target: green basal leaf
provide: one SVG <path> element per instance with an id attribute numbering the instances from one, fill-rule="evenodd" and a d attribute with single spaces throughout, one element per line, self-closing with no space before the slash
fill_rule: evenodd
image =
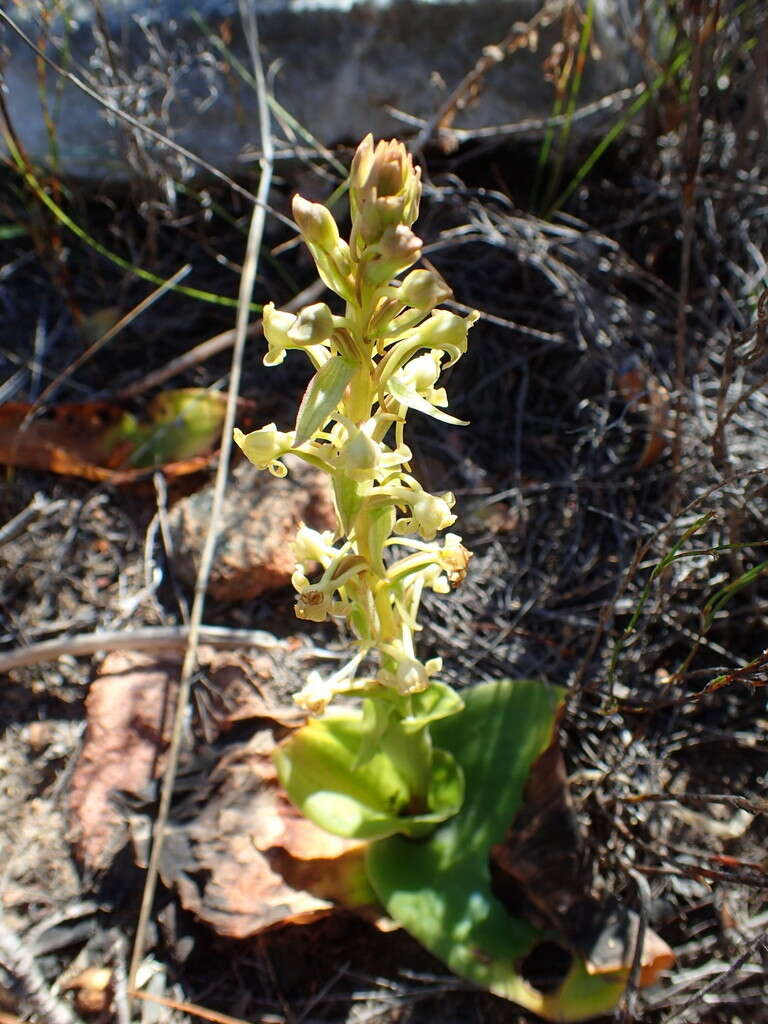
<path id="1" fill-rule="evenodd" d="M 133 467 L 157 466 L 187 459 L 210 451 L 219 440 L 226 408 L 226 394 L 201 388 L 190 388 L 160 392 L 148 407 L 149 422 L 142 422 L 126 434 L 135 444 L 128 463 Z"/>
<path id="2" fill-rule="evenodd" d="M 333 357 L 320 368 L 310 382 L 301 403 L 297 416 L 295 445 L 299 446 L 311 438 L 315 432 L 325 424 L 340 402 L 356 368 L 353 362 L 337 355 Z"/>
<path id="3" fill-rule="evenodd" d="M 361 741 L 354 765 L 354 771 L 368 762 L 380 747 L 381 738 L 388 726 L 394 711 L 394 707 L 382 701 L 365 698 L 362 705 Z"/>
<path id="4" fill-rule="evenodd" d="M 624 973 L 590 977 L 578 957 L 557 991 L 539 992 L 520 974 L 520 963 L 540 941 L 558 937 L 538 931 L 524 919 L 512 917 L 492 893 L 488 861 L 489 847 L 502 841 L 521 804 L 523 789 L 533 763 L 549 744 L 565 691 L 537 682 L 504 680 L 478 686 L 465 693 L 465 710 L 432 725 L 433 742 L 453 754 L 466 775 L 466 797 L 460 811 L 418 844 L 398 835 L 372 844 L 368 852 L 368 869 L 371 882 L 388 914 L 461 976 L 552 1021 L 577 1021 L 611 1011 L 620 997 L 625 983 Z"/>
<path id="5" fill-rule="evenodd" d="M 461 697 L 447 685 L 439 682 L 433 682 L 427 689 L 410 697 L 411 708 L 408 714 L 403 718 L 402 725 L 404 732 L 413 733 L 422 729 L 429 724 L 458 713 L 464 708 L 464 703 Z"/>
<path id="6" fill-rule="evenodd" d="M 313 822 L 331 833 L 350 838 L 374 839 L 401 833 L 415 838 L 427 835 L 440 823 L 457 812 L 464 794 L 463 775 L 453 756 L 445 751 L 434 750 L 429 792 L 427 796 L 428 810 L 422 813 L 408 814 L 411 794 L 402 774 L 390 758 L 379 751 L 363 764 L 355 768 L 364 732 L 362 712 L 349 711 L 332 714 L 310 722 L 292 735 L 275 753 L 274 759 L 280 781 L 294 804 Z"/>

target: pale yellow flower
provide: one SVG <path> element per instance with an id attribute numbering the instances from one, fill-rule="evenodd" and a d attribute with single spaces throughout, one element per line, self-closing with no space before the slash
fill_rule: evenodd
<path id="1" fill-rule="evenodd" d="M 273 422 L 260 429 L 246 434 L 238 428 L 234 429 L 233 438 L 249 460 L 260 470 L 268 469 L 274 476 L 283 477 L 287 474 L 287 469 L 280 459 L 292 449 L 296 432 L 279 432 Z"/>

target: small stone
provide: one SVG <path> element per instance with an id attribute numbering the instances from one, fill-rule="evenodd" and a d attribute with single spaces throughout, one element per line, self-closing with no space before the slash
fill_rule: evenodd
<path id="1" fill-rule="evenodd" d="M 284 461 L 290 472 L 286 478 L 277 478 L 244 462 L 234 470 L 226 495 L 219 525 L 219 537 L 207 591 L 213 598 L 223 601 L 244 601 L 288 584 L 295 565 L 292 545 L 299 523 L 304 522 L 318 530 L 335 529 L 336 523 L 330 489 L 326 476 L 295 457 L 287 456 Z M 213 486 L 178 501 L 170 515 L 175 551 L 174 570 L 186 584 L 193 586 L 211 514 Z"/>
<path id="2" fill-rule="evenodd" d="M 412 129 L 395 111 L 429 121 L 484 54 L 489 63 L 479 87 L 462 94 L 448 118 L 456 129 L 474 130 L 550 116 L 555 99 L 554 84 L 545 80 L 542 65 L 563 34 L 562 17 L 536 31 L 520 26 L 527 43 L 504 60 L 510 26 L 530 19 L 541 6 L 540 0 L 262 0 L 258 5 L 259 35 L 265 66 L 277 68 L 273 85 L 279 102 L 318 139 L 329 146 L 362 138 L 369 131 L 384 138 Z M 250 66 L 249 50 L 235 0 L 101 0 L 96 8 L 90 0 L 13 0 L 10 14 L 31 37 L 69 71 L 85 69 L 101 98 L 229 173 L 242 173 L 243 160 L 254 162 L 254 127 L 258 122 L 258 94 L 238 80 L 234 61 Z M 55 155 L 56 174 L 116 182 L 164 173 L 188 177 L 199 169 L 107 112 L 95 100 L 51 70 L 43 71 L 31 50 L 15 33 L 4 31 L 3 73 L 10 119 L 32 164 L 46 163 Z M 642 70 L 631 27 L 635 3 L 595 0 L 592 50 L 581 75 L 578 104 L 588 104 L 638 81 Z M 573 120 L 572 135 L 605 134 L 605 116 Z"/>

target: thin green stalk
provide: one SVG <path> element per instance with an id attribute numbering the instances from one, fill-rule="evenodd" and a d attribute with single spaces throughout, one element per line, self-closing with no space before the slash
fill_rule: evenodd
<path id="1" fill-rule="evenodd" d="M 575 69 L 570 81 L 569 95 L 564 122 L 561 127 L 555 166 L 550 176 L 542 207 L 547 210 L 560 183 L 571 133 L 576 106 L 581 87 L 584 69 L 586 62 L 593 29 L 594 15 L 594 0 L 588 0 L 587 7 L 581 31 Z M 549 217 L 549 211 L 544 217 Z"/>
<path id="2" fill-rule="evenodd" d="M 112 263 L 139 278 L 157 285 L 165 285 L 164 278 L 135 265 L 107 248 L 73 220 L 46 192 L 32 171 L 27 166 L 10 133 L 5 133 L 5 138 L 18 172 L 37 197 L 54 215 L 59 223 L 68 229 L 85 244 Z M 182 285 L 175 285 L 172 290 L 200 301 L 237 309 L 237 299 Z M 252 312 L 261 312 L 263 306 L 253 303 L 249 307 Z"/>
<path id="3" fill-rule="evenodd" d="M 624 115 L 613 125 L 579 168 L 571 181 L 548 210 L 547 216 L 550 217 L 561 208 L 583 181 L 603 154 L 633 119 L 660 90 L 668 80 L 676 74 L 689 58 L 690 50 L 686 47 L 675 59 L 670 66 L 658 75 L 651 84 L 630 106 Z"/>

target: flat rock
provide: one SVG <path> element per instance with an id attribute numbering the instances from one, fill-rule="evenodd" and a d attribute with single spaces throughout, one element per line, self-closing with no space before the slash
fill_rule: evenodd
<path id="1" fill-rule="evenodd" d="M 335 529 L 335 516 L 326 476 L 295 457 L 284 459 L 290 473 L 284 478 L 277 478 L 242 461 L 236 468 L 224 502 L 218 542 L 208 588 L 210 596 L 223 601 L 243 601 L 288 584 L 295 565 L 292 544 L 299 523 L 303 521 L 317 530 Z M 212 502 L 212 486 L 178 501 L 171 512 L 170 520 L 175 546 L 174 568 L 186 583 L 194 583 L 205 534 L 209 526 Z"/>
<path id="2" fill-rule="evenodd" d="M 392 111 L 428 120 L 489 48 L 502 42 L 515 24 L 528 21 L 542 5 L 533 0 L 261 0 L 256 4 L 262 53 L 276 99 L 295 120 L 324 144 L 355 143 L 370 130 L 377 136 L 414 134 L 415 126 Z M 88 79 L 100 96 L 226 171 L 234 171 L 258 140 L 257 99 L 247 76 L 251 63 L 235 0 L 99 0 L 15 0 L 10 12 L 17 23 L 56 61 Z M 44 94 L 48 110 L 41 107 L 40 77 L 33 53 L 15 33 L 0 24 L 0 62 L 7 88 L 6 101 L 15 130 L 32 162 L 55 165 L 61 174 L 110 181 L 165 172 L 188 177 L 197 169 L 148 137 L 142 138 L 69 82 L 49 70 Z M 535 51 L 524 46 L 490 69 L 454 122 L 456 128 L 475 129 L 550 116 L 555 92 L 541 67 L 562 34 L 562 25 L 557 22 L 541 32 Z M 584 71 L 578 103 L 588 103 L 637 82 L 640 65 L 614 0 L 596 0 L 593 51 Z M 574 130 L 590 130 L 582 121 Z M 55 129 L 49 133 L 46 116 Z"/>

